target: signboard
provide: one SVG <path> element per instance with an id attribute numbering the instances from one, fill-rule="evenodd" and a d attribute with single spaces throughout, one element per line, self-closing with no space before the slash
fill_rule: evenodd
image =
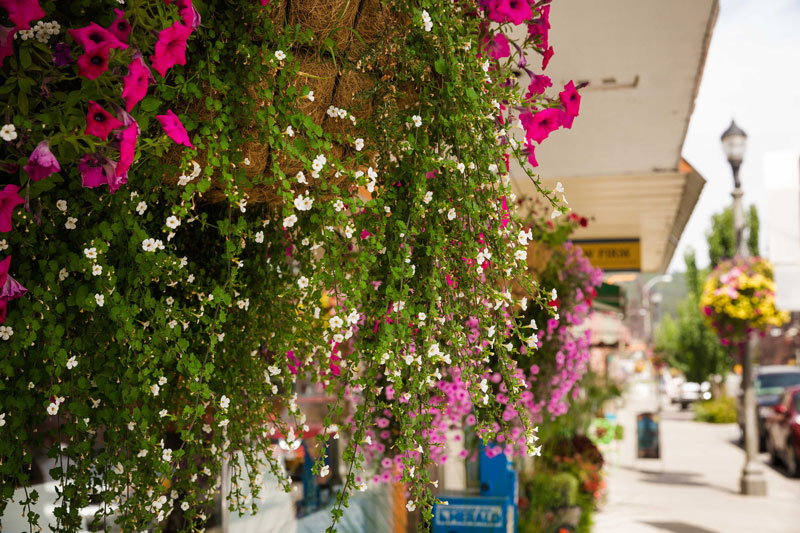
<path id="1" fill-rule="evenodd" d="M 641 267 L 641 252 L 639 239 L 611 239 L 607 240 L 588 240 L 574 241 L 575 244 L 580 246 L 586 256 L 594 266 L 605 271 L 639 271 Z"/>
<path id="2" fill-rule="evenodd" d="M 457 497 L 439 496 L 446 504 L 435 503 L 434 510 L 433 533 L 504 533 L 514 530 L 513 508 L 508 498 L 479 496 L 473 497 Z"/>
<path id="3" fill-rule="evenodd" d="M 637 458 L 660 459 L 660 447 L 659 424 L 658 415 L 653 413 L 642 413 L 637 416 Z"/>

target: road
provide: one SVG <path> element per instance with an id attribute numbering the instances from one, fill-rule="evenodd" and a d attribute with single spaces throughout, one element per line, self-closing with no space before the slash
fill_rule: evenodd
<path id="1" fill-rule="evenodd" d="M 739 430 L 735 424 L 710 424 L 694 422 L 692 411 L 682 412 L 675 406 L 664 406 L 661 417 L 661 440 L 662 460 L 642 460 L 635 457 L 635 417 L 637 413 L 655 410 L 658 404 L 657 392 L 653 383 L 644 382 L 632 385 L 618 414 L 618 419 L 625 427 L 625 439 L 607 451 L 607 499 L 597 515 L 593 533 L 800 533 L 800 480 L 788 478 L 783 472 L 768 465 L 768 456 L 764 453 L 759 458 L 765 472 L 768 488 L 767 497 L 741 496 L 738 492 L 740 472 L 744 461 L 744 453 L 738 444 Z"/>

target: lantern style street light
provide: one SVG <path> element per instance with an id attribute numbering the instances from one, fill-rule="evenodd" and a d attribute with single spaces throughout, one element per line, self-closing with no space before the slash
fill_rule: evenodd
<path id="1" fill-rule="evenodd" d="M 746 340 L 742 349 L 743 369 L 742 384 L 743 396 L 742 407 L 744 411 L 744 443 L 746 458 L 740 481 L 741 493 L 745 495 L 766 495 L 766 481 L 762 470 L 757 462 L 758 446 L 758 433 L 756 415 L 756 403 L 753 376 L 752 355 L 749 346 L 749 340 Z M 736 239 L 736 258 L 747 257 L 748 252 L 744 238 L 745 223 L 741 184 L 739 177 L 739 170 L 745 153 L 747 136 L 732 120 L 730 127 L 721 136 L 722 146 L 732 170 L 734 182 L 733 199 L 733 220 Z"/>

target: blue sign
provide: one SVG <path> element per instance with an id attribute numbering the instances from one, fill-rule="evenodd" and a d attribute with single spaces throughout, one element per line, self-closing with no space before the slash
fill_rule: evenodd
<path id="1" fill-rule="evenodd" d="M 455 497 L 442 496 L 440 497 L 446 504 L 435 504 L 434 510 L 433 533 L 506 533 L 513 530 L 513 508 L 510 504 L 509 499 L 500 497 Z"/>

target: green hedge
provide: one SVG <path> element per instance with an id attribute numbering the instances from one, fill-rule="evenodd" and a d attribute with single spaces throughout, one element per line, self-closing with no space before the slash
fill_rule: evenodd
<path id="1" fill-rule="evenodd" d="M 695 418 L 697 421 L 713 423 L 735 423 L 737 420 L 737 409 L 735 399 L 728 396 L 723 396 L 714 399 L 697 403 L 695 409 Z"/>

